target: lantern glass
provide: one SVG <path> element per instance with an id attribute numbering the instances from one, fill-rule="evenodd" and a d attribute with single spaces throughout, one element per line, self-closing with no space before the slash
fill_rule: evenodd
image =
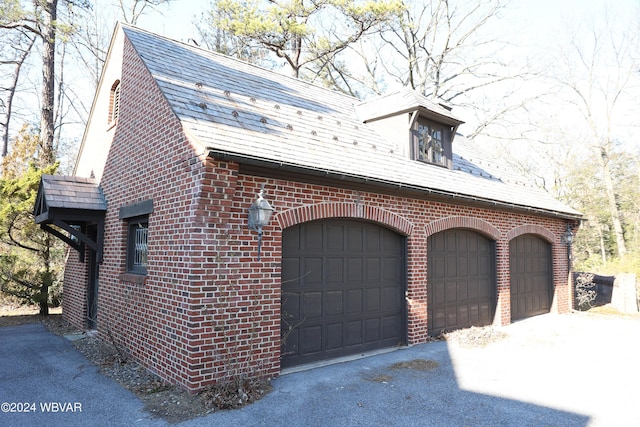
<path id="1" fill-rule="evenodd" d="M 260 232 L 261 232 L 262 228 L 267 225 L 274 211 L 274 210 L 268 202 L 268 201 L 263 198 L 263 192 L 261 191 L 259 195 L 257 200 L 253 203 L 249 209 L 249 227 Z"/>

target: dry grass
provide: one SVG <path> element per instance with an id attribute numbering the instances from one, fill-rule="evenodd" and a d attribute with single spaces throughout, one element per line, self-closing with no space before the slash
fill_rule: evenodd
<path id="1" fill-rule="evenodd" d="M 14 304 L 10 305 L 0 305 L 0 327 L 7 326 L 15 326 L 24 324 L 41 322 L 47 318 L 38 315 L 39 309 L 34 306 Z M 60 316 L 62 311 L 61 307 L 51 308 L 49 312 L 51 317 Z"/>
<path id="2" fill-rule="evenodd" d="M 599 306 L 593 307 L 586 311 L 590 314 L 595 314 L 611 316 L 616 316 L 632 318 L 640 318 L 640 313 L 625 313 L 621 312 L 616 308 L 610 304 L 606 304 Z"/>
<path id="3" fill-rule="evenodd" d="M 405 369 L 409 369 L 419 371 L 428 371 L 436 368 L 440 365 L 437 361 L 426 359 L 414 359 L 414 360 L 395 363 L 389 368 L 393 370 Z"/>
<path id="4" fill-rule="evenodd" d="M 499 341 L 506 337 L 506 334 L 502 331 L 498 330 L 492 326 L 486 326 L 484 327 L 471 327 L 450 332 L 443 334 L 444 339 L 447 341 L 456 343 L 462 347 L 471 348 L 480 348 L 494 342 Z"/>

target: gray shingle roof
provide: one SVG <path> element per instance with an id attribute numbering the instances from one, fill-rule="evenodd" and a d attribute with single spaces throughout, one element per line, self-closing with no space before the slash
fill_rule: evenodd
<path id="1" fill-rule="evenodd" d="M 407 143 L 407 135 L 399 135 L 395 141 L 386 140 L 363 121 L 386 114 L 387 108 L 404 108 L 411 104 L 429 102 L 429 107 L 453 123 L 462 122 L 446 109 L 422 97 L 414 98 L 405 91 L 392 102 L 361 102 L 357 99 L 212 52 L 155 35 L 124 24 L 123 30 L 152 75 L 175 113 L 180 120 L 187 135 L 205 148 L 218 152 L 306 170 L 321 171 L 338 176 L 346 176 L 379 183 L 485 202 L 497 202 L 503 205 L 572 217 L 581 216 L 578 212 L 558 201 L 541 189 L 522 184 L 526 180 L 500 179 L 501 168 L 480 173 L 489 166 L 477 164 L 479 145 L 457 137 L 453 142 L 454 170 L 407 159 L 400 154 L 400 146 Z"/>
<path id="2" fill-rule="evenodd" d="M 106 211 L 107 206 L 102 192 L 94 179 L 71 176 L 61 176 L 43 175 L 40 190 L 46 202 L 47 208 L 74 209 L 96 211 Z"/>

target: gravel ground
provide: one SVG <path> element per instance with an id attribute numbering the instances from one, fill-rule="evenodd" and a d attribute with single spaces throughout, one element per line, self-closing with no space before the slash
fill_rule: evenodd
<path id="1" fill-rule="evenodd" d="M 53 334 L 70 337 L 75 348 L 93 364 L 99 367 L 101 373 L 117 382 L 123 387 L 135 393 L 143 402 L 146 410 L 170 423 L 176 423 L 203 416 L 220 409 L 236 408 L 259 399 L 271 390 L 267 382 L 244 382 L 239 394 L 237 384 L 224 384 L 218 387 L 208 388 L 197 394 L 189 393 L 178 386 L 167 384 L 161 379 L 118 351 L 112 344 L 87 335 L 63 320 L 61 314 L 54 314 L 44 318 L 37 315 L 37 310 L 33 311 L 26 308 L 10 309 L 6 308 L 0 309 L 0 326 L 15 326 L 20 324 L 42 322 Z M 240 393 L 244 398 L 238 398 Z"/>

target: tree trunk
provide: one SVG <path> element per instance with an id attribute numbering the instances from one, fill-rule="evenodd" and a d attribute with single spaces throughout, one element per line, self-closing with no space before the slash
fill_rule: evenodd
<path id="1" fill-rule="evenodd" d="M 606 255 L 606 251 L 604 242 L 604 238 L 602 230 L 602 226 L 599 224 L 597 225 L 598 229 L 598 232 L 600 248 L 600 253 L 603 264 L 606 264 L 607 259 Z"/>
<path id="2" fill-rule="evenodd" d="M 49 289 L 53 286 L 54 282 L 55 272 L 52 271 L 51 260 L 51 249 L 53 245 L 53 238 L 48 233 L 44 241 L 44 247 L 41 252 L 41 256 L 44 264 L 44 271 L 41 276 L 41 284 L 38 305 L 39 303 L 39 315 L 44 316 L 49 316 Z"/>
<path id="3" fill-rule="evenodd" d="M 42 150 L 40 157 L 41 168 L 55 163 L 54 142 L 54 112 L 55 80 L 55 55 L 56 33 L 57 5 L 59 0 L 47 0 L 43 3 L 44 9 L 44 19 L 42 32 L 43 44 L 43 65 L 42 72 L 43 76 L 41 116 L 40 127 L 40 135 Z"/>
<path id="4" fill-rule="evenodd" d="M 617 253 L 619 257 L 624 257 L 627 251 L 626 246 L 620 213 L 618 209 L 616 198 L 616 194 L 611 173 L 606 147 L 600 147 L 600 152 L 598 157 L 603 174 L 608 204 L 608 208 L 611 218 L 616 239 Z"/>
<path id="5" fill-rule="evenodd" d="M 15 66 L 10 86 L 7 88 L 8 92 L 5 105 L 5 122 L 1 124 L 4 128 L 1 157 L 5 157 L 8 153 L 9 143 L 9 132 L 11 119 L 13 108 L 13 101 L 17 88 L 21 70 L 35 42 L 36 38 L 28 37 L 29 41 L 27 48 L 22 49 L 18 47 L 19 43 L 16 41 L 16 50 L 21 52 L 14 62 Z"/>

